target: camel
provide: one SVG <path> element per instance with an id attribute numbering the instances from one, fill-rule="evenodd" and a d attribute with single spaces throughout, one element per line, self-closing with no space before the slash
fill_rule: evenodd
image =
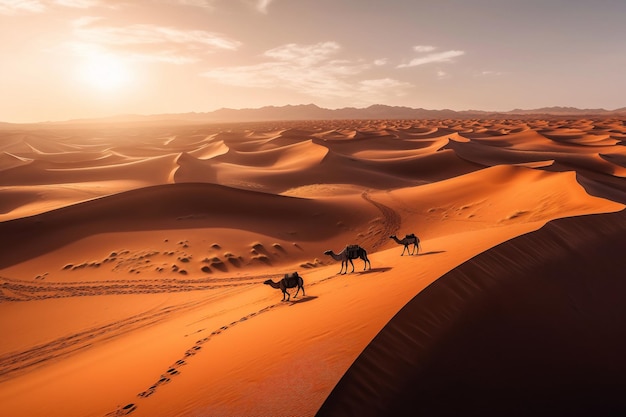
<path id="1" fill-rule="evenodd" d="M 419 245 L 420 241 L 418 237 L 414 234 L 408 234 L 404 239 L 398 239 L 396 235 L 392 235 L 389 237 L 397 243 L 404 246 L 401 256 L 403 256 L 405 251 L 409 252 L 409 245 L 413 244 L 413 251 L 409 255 L 417 254 L 419 251 Z"/>
<path id="2" fill-rule="evenodd" d="M 354 265 L 352 259 L 361 258 L 364 262 L 364 271 L 369 263 L 370 270 L 371 268 L 371 264 L 367 256 L 366 250 L 361 247 L 357 245 L 348 245 L 345 249 L 338 254 L 335 254 L 332 250 L 328 250 L 323 253 L 330 256 L 334 259 L 342 262 L 340 272 L 341 275 L 347 273 L 348 261 L 352 266 L 352 272 L 354 272 Z M 345 272 L 343 270 L 345 264 Z"/>
<path id="3" fill-rule="evenodd" d="M 297 291 L 293 298 L 296 298 L 301 288 L 304 296 L 305 296 L 305 292 L 304 288 L 303 279 L 297 272 L 290 274 L 286 274 L 279 282 L 275 282 L 269 279 L 262 283 L 268 285 L 273 288 L 282 290 L 283 296 L 282 301 L 285 301 L 285 296 L 288 296 L 286 301 L 290 301 L 290 294 L 286 289 L 297 287 Z"/>

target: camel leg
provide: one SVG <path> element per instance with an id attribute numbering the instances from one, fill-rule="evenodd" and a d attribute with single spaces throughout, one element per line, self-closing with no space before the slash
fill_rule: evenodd
<path id="1" fill-rule="evenodd" d="M 347 263 L 348 263 L 346 259 L 346 261 L 342 260 L 340 272 L 339 274 L 345 274 L 347 271 Z M 345 265 L 345 272 L 343 272 L 344 268 L 344 263 Z"/>
<path id="2" fill-rule="evenodd" d="M 352 271 L 350 272 L 354 272 L 354 264 L 352 260 L 353 259 L 349 259 L 349 261 L 352 266 Z M 347 265 L 346 267 L 346 272 L 347 270 Z"/>
<path id="3" fill-rule="evenodd" d="M 363 259 L 364 261 L 364 271 L 369 263 L 369 269 L 371 269 L 371 264 L 366 254 Z"/>
<path id="4" fill-rule="evenodd" d="M 295 293 L 294 298 L 297 298 L 298 292 L 299 294 L 300 289 L 302 289 L 303 295 L 304 297 L 305 295 L 304 289 L 303 285 L 298 285 L 297 288 L 296 295 Z"/>
<path id="5" fill-rule="evenodd" d="M 406 250 L 408 249 L 408 245 L 404 245 L 403 250 L 401 254 L 401 256 L 403 256 L 405 251 Z"/>

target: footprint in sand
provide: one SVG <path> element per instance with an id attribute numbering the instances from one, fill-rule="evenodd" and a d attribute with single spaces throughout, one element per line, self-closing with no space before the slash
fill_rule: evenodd
<path id="1" fill-rule="evenodd" d="M 161 378 L 155 383 L 146 390 L 138 394 L 136 394 L 140 397 L 146 398 L 154 394 L 158 386 L 166 384 L 172 381 L 171 380 L 170 378 L 164 375 L 161 375 Z M 172 375 L 174 374 L 169 374 Z"/>
<path id="2" fill-rule="evenodd" d="M 201 348 L 201 346 L 195 346 L 189 349 L 185 352 L 185 357 L 193 356 L 193 355 L 197 354 L 197 350 L 198 352 Z"/>
<path id="3" fill-rule="evenodd" d="M 155 393 L 157 386 L 155 385 L 153 385 L 146 390 L 136 395 L 139 397 L 146 398 L 150 396 Z"/>
<path id="4" fill-rule="evenodd" d="M 171 382 L 171 379 L 165 376 L 161 376 L 161 378 L 157 381 L 156 385 L 163 385 L 168 383 Z"/>
<path id="5" fill-rule="evenodd" d="M 177 375 L 181 373 L 176 369 L 174 368 L 169 368 L 167 371 L 167 374 L 171 375 Z"/>
<path id="6" fill-rule="evenodd" d="M 134 412 L 137 408 L 136 404 L 131 403 L 129 404 L 128 404 L 123 407 L 116 409 L 116 410 L 105 415 L 105 417 L 113 417 L 124 416 Z"/>

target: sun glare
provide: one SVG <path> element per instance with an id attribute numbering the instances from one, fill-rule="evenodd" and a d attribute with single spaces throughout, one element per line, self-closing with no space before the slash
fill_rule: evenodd
<path id="1" fill-rule="evenodd" d="M 130 83 L 131 75 L 128 67 L 122 59 L 113 55 L 95 55 L 88 58 L 80 69 L 80 75 L 83 81 L 89 86 L 102 92 L 113 92 L 121 89 Z"/>

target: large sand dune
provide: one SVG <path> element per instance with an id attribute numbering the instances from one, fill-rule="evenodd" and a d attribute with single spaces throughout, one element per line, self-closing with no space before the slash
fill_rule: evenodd
<path id="1" fill-rule="evenodd" d="M 401 415 L 456 416 L 504 416 L 555 415 L 559 416 L 622 415 L 626 409 L 624 373 L 626 369 L 626 328 L 622 319 L 626 314 L 626 305 L 623 301 L 626 293 L 626 261 L 622 253 L 626 224 L 625 212 L 555 220 L 539 230 L 508 241 L 478 255 L 442 276 L 403 307 L 359 356 L 326 401 L 317 416 L 352 415 L 356 416 Z"/>
<path id="2" fill-rule="evenodd" d="M 622 119 L 551 119 L 535 120 L 388 120 L 275 122 L 218 125 L 169 123 L 118 124 L 2 125 L 0 140 L 0 332 L 0 416 L 209 416 L 478 415 L 545 415 L 584 415 L 589 410 L 624 411 L 624 361 L 619 354 L 625 347 L 623 261 L 620 251 L 626 226 L 623 208 L 626 201 L 626 128 Z M 339 251 L 352 242 L 368 250 L 371 271 L 357 258 L 354 271 L 340 276 L 340 264 L 323 251 Z M 306 294 L 282 303 L 282 292 L 262 283 L 295 270 L 304 278 Z M 421 239 L 419 255 L 401 255 L 403 248 L 388 237 L 416 233 Z"/>

